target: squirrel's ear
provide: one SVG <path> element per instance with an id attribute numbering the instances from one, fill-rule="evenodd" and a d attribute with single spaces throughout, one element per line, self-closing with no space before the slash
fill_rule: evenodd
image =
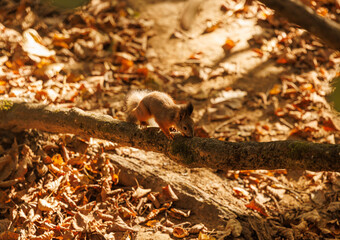
<path id="1" fill-rule="evenodd" d="M 189 117 L 192 113 L 193 111 L 193 106 L 191 102 L 190 102 L 188 104 L 187 102 L 185 109 L 186 109 L 186 113 L 188 114 Z"/>

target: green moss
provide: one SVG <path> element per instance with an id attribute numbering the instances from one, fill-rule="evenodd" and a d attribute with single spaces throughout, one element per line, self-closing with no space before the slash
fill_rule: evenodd
<path id="1" fill-rule="evenodd" d="M 178 139 L 177 141 L 173 141 L 170 150 L 171 155 L 176 156 L 174 157 L 179 158 L 184 161 L 182 162 L 185 164 L 191 165 L 194 161 L 193 154 L 192 156 L 192 151 L 188 146 Z"/>
<path id="2" fill-rule="evenodd" d="M 289 145 L 291 157 L 299 159 L 300 156 L 305 152 L 309 151 L 310 147 L 310 143 L 309 142 L 299 141 L 295 141 L 289 144 Z"/>
<path id="3" fill-rule="evenodd" d="M 8 100 L 0 100 L 0 111 L 9 111 L 13 106 L 13 102 Z"/>

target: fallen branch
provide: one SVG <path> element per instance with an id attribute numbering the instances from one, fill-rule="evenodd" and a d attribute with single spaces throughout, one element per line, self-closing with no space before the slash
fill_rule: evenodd
<path id="1" fill-rule="evenodd" d="M 281 15 L 286 18 L 291 22 L 296 24 L 300 26 L 321 39 L 330 47 L 336 50 L 340 50 L 340 24 L 328 19 L 322 17 L 317 14 L 309 7 L 308 7 L 301 2 L 297 0 L 258 0 L 263 3 L 268 7 L 273 9 Z"/>
<path id="2" fill-rule="evenodd" d="M 163 153 L 178 162 L 191 166 L 203 166 L 218 169 L 274 169 L 285 168 L 294 169 L 298 168 L 319 171 L 323 170 L 340 171 L 340 145 L 324 144 L 296 141 L 282 141 L 261 143 L 255 142 L 248 142 L 234 143 L 205 138 L 186 138 L 176 133 L 174 141 L 169 141 L 158 128 L 147 128 L 141 129 L 137 125 L 113 119 L 107 115 L 88 113 L 76 108 L 68 109 L 63 109 L 36 103 L 27 103 L 19 100 L 4 99 L 0 101 L 0 128 L 12 130 L 36 129 L 56 133 L 70 133 L 83 136 L 104 139 L 118 143 L 122 146 L 128 146 L 150 151 Z"/>

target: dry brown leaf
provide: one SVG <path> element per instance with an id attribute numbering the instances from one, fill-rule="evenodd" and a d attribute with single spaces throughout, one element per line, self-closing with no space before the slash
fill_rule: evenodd
<path id="1" fill-rule="evenodd" d="M 55 211 L 55 209 L 58 204 L 57 202 L 53 203 L 53 204 L 44 199 L 39 199 L 38 204 L 38 209 L 42 211 L 47 211 L 47 212 L 51 211 Z"/>
<path id="2" fill-rule="evenodd" d="M 319 213 L 315 208 L 314 210 L 307 212 L 305 212 L 298 216 L 299 219 L 303 219 L 311 223 L 315 223 L 320 222 L 322 218 L 321 217 L 319 214 Z"/>
<path id="3" fill-rule="evenodd" d="M 268 186 L 267 185 L 266 190 L 269 192 L 274 196 L 279 199 L 282 199 L 286 191 L 286 189 L 280 189 L 274 188 L 270 186 Z"/>
<path id="4" fill-rule="evenodd" d="M 220 27 L 222 23 L 223 22 L 218 21 L 220 22 L 215 22 L 215 23 L 211 21 L 209 21 L 206 23 L 206 27 L 203 33 L 203 34 L 206 33 L 210 33 L 214 31 Z"/>
<path id="5" fill-rule="evenodd" d="M 51 50 L 50 50 L 43 45 L 42 44 L 42 39 L 36 30 L 32 29 L 27 29 L 23 34 L 23 43 L 22 47 L 24 51 L 28 53 L 28 54 L 32 59 L 33 61 L 40 62 L 40 57 L 45 57 L 47 58 L 55 55 L 55 51 Z"/>
<path id="6" fill-rule="evenodd" d="M 17 183 L 26 181 L 25 180 L 25 178 L 16 178 L 18 179 L 14 179 L 5 181 L 0 181 L 0 188 L 7 188 L 15 185 Z"/>
<path id="7" fill-rule="evenodd" d="M 204 138 L 209 138 L 210 136 L 206 128 L 204 126 L 202 127 L 196 127 L 194 128 L 194 132 L 195 136 L 201 137 Z"/>
<path id="8" fill-rule="evenodd" d="M 19 152 L 18 147 L 16 140 L 13 143 L 11 148 L 8 153 L 4 156 L 0 158 L 0 169 L 1 167 L 0 174 L 0 182 L 8 178 L 13 172 L 17 170 L 18 166 L 18 162 L 19 158 L 18 156 Z"/>
<path id="9" fill-rule="evenodd" d="M 66 175 L 65 174 L 65 172 L 64 171 L 53 164 L 49 164 L 51 165 L 48 165 L 48 167 L 50 171 L 58 176 Z"/>
<path id="10" fill-rule="evenodd" d="M 168 185 L 162 188 L 162 192 L 158 195 L 158 199 L 160 203 L 164 203 L 176 201 L 179 199 L 172 189 L 173 188 L 169 185 Z"/>
<path id="11" fill-rule="evenodd" d="M 186 218 L 190 216 L 190 212 L 192 211 L 189 210 L 186 212 L 183 211 L 175 208 L 171 208 L 170 211 L 168 209 L 167 213 L 174 218 L 179 219 L 183 218 L 181 217 L 186 217 Z"/>
<path id="12" fill-rule="evenodd" d="M 144 197 L 140 199 L 137 206 L 136 205 L 136 209 L 135 209 L 138 214 L 141 215 L 143 214 L 143 211 L 146 206 L 145 204 L 147 203 L 148 199 L 147 197 Z"/>
<path id="13" fill-rule="evenodd" d="M 207 228 L 203 225 L 205 224 L 200 223 L 198 224 L 197 224 L 189 228 L 188 232 L 191 234 L 197 234 L 201 232 L 206 232 L 207 230 Z"/>
<path id="14" fill-rule="evenodd" d="M 228 220 L 227 224 L 225 228 L 226 233 L 227 232 L 232 232 L 230 233 L 234 236 L 232 237 L 240 237 L 240 236 L 242 232 L 242 226 L 239 221 L 233 218 L 229 220 Z"/>
<path id="15" fill-rule="evenodd" d="M 281 93 L 281 85 L 277 84 L 276 83 L 270 91 L 269 94 L 274 95 L 276 95 Z"/>
<path id="16" fill-rule="evenodd" d="M 105 221 L 114 221 L 115 219 L 115 217 L 113 215 L 105 214 L 100 211 L 96 211 L 96 212 L 100 218 L 101 218 Z"/>
<path id="17" fill-rule="evenodd" d="M 83 212 L 88 212 L 92 211 L 94 207 L 95 207 L 97 203 L 96 201 L 91 201 L 93 202 L 90 202 L 82 206 L 78 206 L 78 210 L 82 211 Z"/>
<path id="18" fill-rule="evenodd" d="M 311 200 L 315 203 L 319 205 L 325 205 L 323 204 L 327 201 L 325 195 L 325 194 L 323 190 L 317 190 L 315 191 L 314 191 L 310 194 L 311 198 Z"/>
<path id="19" fill-rule="evenodd" d="M 239 198 L 243 198 L 247 200 L 251 199 L 250 198 L 250 196 L 249 192 L 242 188 L 238 187 L 233 187 L 234 194 Z"/>
<path id="20" fill-rule="evenodd" d="M 120 216 L 116 216 L 114 221 L 111 226 L 107 229 L 108 232 L 112 232 L 116 231 L 123 232 L 127 231 L 136 232 L 137 230 L 127 225 Z"/>
<path id="21" fill-rule="evenodd" d="M 158 223 L 159 225 L 159 220 L 150 220 L 146 222 L 145 225 L 149 227 L 155 227 Z"/>
<path id="22" fill-rule="evenodd" d="M 63 47 L 68 49 L 69 47 L 69 45 L 72 41 L 72 37 L 71 39 L 70 35 L 66 34 L 55 33 L 54 35 L 53 33 L 52 41 L 53 39 L 53 44 L 56 46 Z"/>
<path id="23" fill-rule="evenodd" d="M 46 232 L 38 236 L 33 235 L 29 237 L 31 238 L 28 239 L 35 240 L 51 240 L 54 236 L 54 231 L 46 231 Z"/>
<path id="24" fill-rule="evenodd" d="M 147 215 L 146 219 L 149 220 L 153 219 L 154 218 L 160 214 L 160 213 L 165 211 L 166 210 L 168 209 L 164 207 L 163 207 L 158 209 L 154 209 Z"/>
<path id="25" fill-rule="evenodd" d="M 26 145 L 24 145 L 21 152 L 22 155 L 20 159 L 19 160 L 18 167 L 14 175 L 14 178 L 24 178 L 28 170 L 28 166 L 32 167 L 32 158 L 34 154 L 33 153 L 31 149 Z"/>
<path id="26" fill-rule="evenodd" d="M 222 104 L 223 104 L 234 99 L 240 99 L 242 100 L 247 94 L 247 92 L 239 90 L 230 90 L 228 91 L 222 91 L 218 93 L 217 97 L 213 98 L 210 100 L 213 105 Z"/>
<path id="27" fill-rule="evenodd" d="M 268 217 L 267 211 L 266 210 L 264 206 L 255 201 L 255 200 L 254 198 L 251 202 L 245 205 L 248 208 L 254 210 L 258 212 L 263 215 L 263 216 Z"/>
<path id="28" fill-rule="evenodd" d="M 264 204 L 270 201 L 271 199 L 272 198 L 268 197 L 262 193 L 257 193 L 255 199 L 256 203 L 260 206 L 263 206 L 264 208 Z M 256 189 L 253 191 L 257 190 L 257 189 L 253 187 L 251 188 Z"/>
<path id="29" fill-rule="evenodd" d="M 2 181 L 8 177 L 11 173 L 11 171 L 7 171 L 7 166 L 11 164 L 12 160 L 12 158 L 10 154 L 7 154 L 1 157 L 0 158 L 0 173 L 1 171 L 0 177 L 0 181 Z"/>
<path id="30" fill-rule="evenodd" d="M 9 199 L 8 191 L 4 191 L 0 190 L 0 204 L 5 204 Z M 6 228 L 2 227 L 10 221 L 7 219 L 5 219 L 1 220 L 0 218 L 0 232 L 1 232 Z"/>
<path id="31" fill-rule="evenodd" d="M 19 238 L 20 234 L 10 231 L 3 231 L 5 232 L 1 232 L 0 235 L 0 240 L 17 240 Z"/>
<path id="32" fill-rule="evenodd" d="M 264 54 L 262 50 L 258 48 L 253 48 L 252 51 L 256 53 L 257 53 L 257 54 L 259 57 L 263 57 Z"/>
<path id="33" fill-rule="evenodd" d="M 179 227 L 175 227 L 173 230 L 173 236 L 179 238 L 184 238 L 188 236 L 189 234 L 189 233 L 186 229 Z"/>
<path id="34" fill-rule="evenodd" d="M 43 163 L 37 163 L 36 165 L 36 169 L 39 177 L 41 177 L 45 175 L 46 175 L 49 170 L 47 166 Z"/>
<path id="35" fill-rule="evenodd" d="M 72 224 L 72 228 L 75 230 L 79 232 L 82 232 L 88 229 L 88 225 L 92 218 L 93 217 L 89 215 L 85 215 L 79 212 L 78 211 L 74 217 L 73 216 Z"/>
<path id="36" fill-rule="evenodd" d="M 294 237 L 294 233 L 292 229 L 284 227 L 276 227 L 278 231 L 278 234 L 288 240 L 292 240 L 296 239 Z"/>
<path id="37" fill-rule="evenodd" d="M 236 44 L 233 40 L 229 39 L 226 39 L 226 40 L 223 46 L 222 47 L 225 51 L 229 51 L 233 48 L 234 48 Z"/>
<path id="38" fill-rule="evenodd" d="M 55 154 L 54 156 L 53 154 L 51 161 L 52 159 L 53 164 L 57 167 L 64 166 L 66 164 L 63 159 L 61 155 L 59 154 Z"/>
<path id="39" fill-rule="evenodd" d="M 64 192 L 63 194 L 62 192 L 62 196 L 66 199 L 66 201 L 70 207 L 70 208 L 75 209 L 77 209 L 77 204 Z"/>
<path id="40" fill-rule="evenodd" d="M 327 208 L 327 211 L 331 212 L 335 212 L 340 210 L 340 202 L 331 202 Z"/>
<path id="41" fill-rule="evenodd" d="M 198 240 L 216 240 L 216 238 L 208 234 L 207 234 L 200 232 L 198 238 Z"/>
<path id="42" fill-rule="evenodd" d="M 131 208 L 124 207 L 120 207 L 119 210 L 119 212 L 125 220 L 126 219 L 133 217 L 136 217 L 137 215 L 137 213 Z"/>
<path id="43" fill-rule="evenodd" d="M 240 0 L 242 1 L 237 1 L 234 5 L 233 7 L 232 5 L 232 11 L 233 9 L 234 13 L 236 13 L 240 12 L 245 11 L 247 5 L 247 1 L 245 0 Z"/>
<path id="44" fill-rule="evenodd" d="M 302 232 L 306 231 L 308 229 L 308 225 L 307 221 L 306 221 L 303 219 L 301 219 L 300 223 L 296 225 L 292 224 L 291 224 L 293 229 L 297 229 L 301 231 Z"/>
<path id="45" fill-rule="evenodd" d="M 41 78 L 45 79 L 49 79 L 54 77 L 62 71 L 64 67 L 64 64 L 62 63 L 55 63 L 47 65 L 46 65 L 41 68 L 36 69 L 34 72 L 35 75 Z"/>
<path id="46" fill-rule="evenodd" d="M 132 196 L 133 198 L 137 198 L 137 199 L 141 198 L 145 196 L 151 192 L 151 189 L 144 189 L 139 186 L 138 186 L 136 190 L 133 192 Z"/>
<path id="47" fill-rule="evenodd" d="M 154 205 L 156 209 L 157 208 L 158 209 L 161 205 L 153 193 L 149 193 L 147 197 Z"/>

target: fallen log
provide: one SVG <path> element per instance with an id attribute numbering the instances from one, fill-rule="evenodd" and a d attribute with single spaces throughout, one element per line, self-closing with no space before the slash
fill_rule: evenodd
<path id="1" fill-rule="evenodd" d="M 301 2 L 297 0 L 286 0 L 282 1 L 278 0 L 258 0 L 268 7 L 273 9 L 282 16 L 292 23 L 296 24 L 300 26 L 321 39 L 327 44 L 327 46 L 336 50 L 340 50 L 340 24 L 326 18 L 320 16 L 316 13 L 309 7 L 305 5 Z"/>
<path id="2" fill-rule="evenodd" d="M 70 133 L 82 136 L 104 139 L 115 142 L 122 146 L 127 146 L 162 153 L 166 155 L 175 161 L 190 166 L 202 166 L 220 170 L 237 169 L 278 169 L 282 168 L 295 169 L 302 169 L 318 171 L 326 170 L 331 171 L 340 171 L 340 145 L 316 143 L 297 141 L 253 142 L 243 142 L 237 143 L 221 141 L 215 139 L 194 137 L 190 138 L 183 137 L 179 134 L 175 134 L 174 141 L 168 140 L 158 128 L 141 128 L 134 124 L 114 119 L 108 115 L 89 113 L 76 108 L 63 109 L 38 103 L 29 103 L 16 99 L 0 99 L 0 128 L 15 131 L 27 129 L 37 129 L 43 131 L 55 133 Z"/>

